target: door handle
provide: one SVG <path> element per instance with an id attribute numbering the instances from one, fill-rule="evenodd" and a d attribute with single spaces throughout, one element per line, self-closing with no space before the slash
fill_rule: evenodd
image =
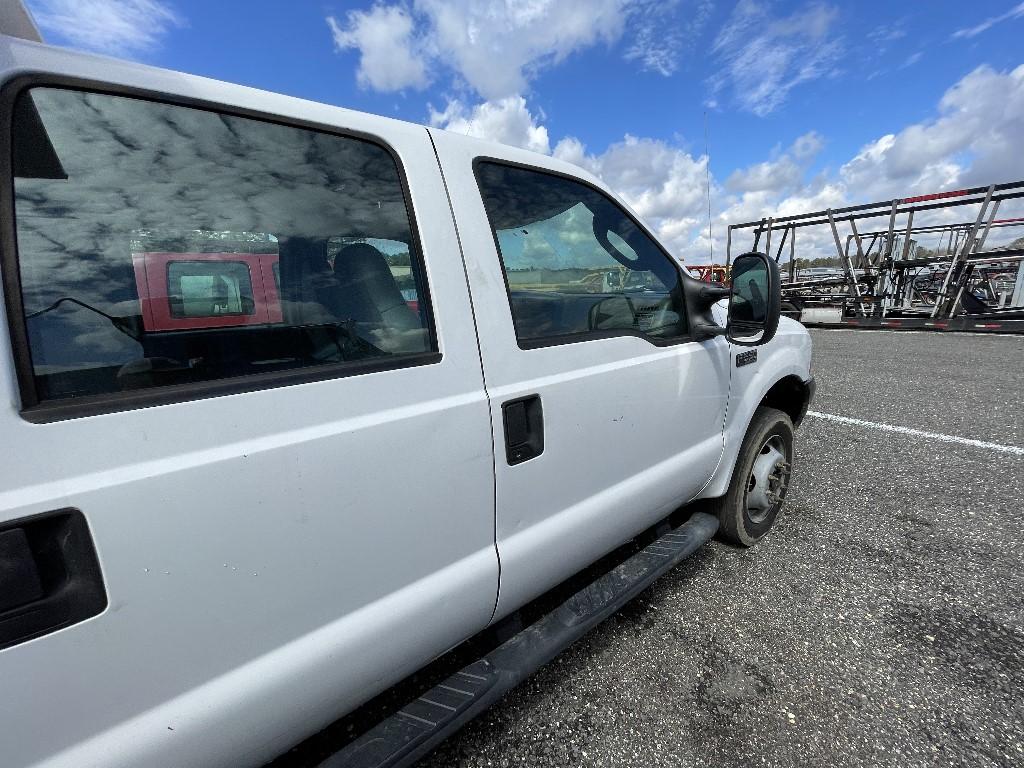
<path id="1" fill-rule="evenodd" d="M 540 456 L 544 449 L 543 411 L 540 396 L 536 394 L 507 401 L 502 406 L 507 463 L 512 466 Z"/>
<path id="2" fill-rule="evenodd" d="M 106 608 L 107 598 L 97 556 L 85 518 L 79 510 L 65 509 L 0 523 L 0 650 L 71 625 L 101 613 Z"/>

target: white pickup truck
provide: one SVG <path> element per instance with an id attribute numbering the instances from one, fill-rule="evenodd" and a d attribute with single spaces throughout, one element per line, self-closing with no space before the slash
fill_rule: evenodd
<path id="1" fill-rule="evenodd" d="M 0 155 L 0 245 L 5 309 L 0 318 L 0 760 L 5 768 L 256 766 L 268 761 L 466 641 L 497 631 L 490 650 L 326 759 L 325 765 L 402 765 L 414 760 L 714 535 L 749 546 L 769 531 L 783 503 L 793 461 L 793 435 L 813 392 L 810 339 L 801 325 L 779 316 L 779 276 L 774 261 L 755 253 L 734 260 L 731 290 L 693 280 L 626 205 L 595 176 L 552 158 L 400 121 L 0 36 L 0 97 L 4 150 Z M 632 553 L 537 617 L 522 611 L 588 566 L 634 540 Z"/>

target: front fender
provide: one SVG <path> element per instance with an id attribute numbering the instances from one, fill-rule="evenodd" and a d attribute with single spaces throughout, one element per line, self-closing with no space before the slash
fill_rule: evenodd
<path id="1" fill-rule="evenodd" d="M 805 383 L 811 381 L 810 366 L 812 342 L 807 330 L 796 321 L 782 317 L 776 336 L 768 343 L 754 348 L 730 346 L 730 392 L 724 428 L 724 452 L 715 473 L 696 499 L 715 498 L 724 495 L 727 491 L 742 442 L 755 411 L 773 386 L 787 377 L 794 377 Z M 752 348 L 758 352 L 756 362 L 737 367 L 737 354 L 749 353 Z"/>

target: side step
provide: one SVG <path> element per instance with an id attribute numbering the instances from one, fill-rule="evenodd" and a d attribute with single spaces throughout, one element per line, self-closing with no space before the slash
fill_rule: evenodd
<path id="1" fill-rule="evenodd" d="M 692 554 L 714 535 L 718 527 L 717 517 L 697 511 L 688 521 L 664 534 L 629 558 L 573 595 L 550 612 L 484 656 L 452 675 L 321 763 L 318 768 L 392 768 L 411 765 L 434 749 L 445 739 L 488 708 L 510 690 L 640 593 L 659 577 Z"/>

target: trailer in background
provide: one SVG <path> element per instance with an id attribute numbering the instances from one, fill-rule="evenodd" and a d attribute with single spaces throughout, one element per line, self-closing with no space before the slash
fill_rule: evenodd
<path id="1" fill-rule="evenodd" d="M 789 277 L 783 284 L 783 312 L 810 325 L 847 325 L 865 328 L 974 331 L 1024 333 L 1024 236 L 998 247 L 986 248 L 986 242 L 993 233 L 1024 233 L 1024 218 L 997 218 L 1001 206 L 1008 201 L 1024 199 L 1024 181 L 884 201 L 730 225 L 728 229 L 726 266 L 730 262 L 734 240 L 745 230 L 753 236 L 749 250 L 763 250 L 779 261 L 789 252 L 782 269 Z M 837 267 L 819 267 L 797 271 L 797 231 L 809 227 L 823 227 L 835 248 Z M 978 214 L 967 221 L 949 219 L 965 206 L 975 206 Z M 887 226 L 861 231 L 870 219 L 887 219 Z M 925 239 L 935 242 L 935 249 L 924 248 Z M 850 230 L 844 239 L 839 232 L 842 228 Z"/>

